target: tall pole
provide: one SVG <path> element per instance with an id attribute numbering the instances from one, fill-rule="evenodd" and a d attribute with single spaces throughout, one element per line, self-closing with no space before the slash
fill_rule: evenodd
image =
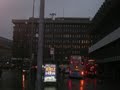
<path id="1" fill-rule="evenodd" d="M 53 62 L 55 58 L 54 57 L 54 28 L 53 30 L 53 35 L 52 44 L 52 48 L 53 54 L 52 52 L 53 58 L 52 57 Z M 54 20 L 54 16 L 56 16 L 56 13 L 50 13 L 50 14 L 52 21 Z M 53 24 L 54 24 L 54 23 L 53 22 Z"/>
<path id="2" fill-rule="evenodd" d="M 35 0 L 33 0 L 33 9 L 32 16 L 34 19 L 34 10 L 35 4 Z"/>
<path id="3" fill-rule="evenodd" d="M 30 26 L 32 27 L 31 30 L 31 45 L 30 43 L 31 47 L 29 48 L 31 48 L 30 52 L 31 58 L 31 63 L 33 63 L 34 55 L 32 52 L 32 43 L 33 37 L 34 25 L 34 10 L 35 4 L 35 0 L 33 0 L 33 9 L 31 22 L 32 25 Z"/>
<path id="4" fill-rule="evenodd" d="M 29 48 L 30 52 L 30 68 L 32 66 L 34 57 L 32 45 L 33 37 L 34 24 L 34 8 L 35 0 L 33 0 L 33 8 L 31 21 L 31 25 L 30 38 L 30 50 Z"/>
<path id="5" fill-rule="evenodd" d="M 43 43 L 44 39 L 43 41 L 44 37 L 44 12 L 45 0 L 40 0 L 40 8 L 39 21 L 39 35 L 38 39 L 39 37 L 38 42 L 38 47 L 37 60 L 37 68 L 38 66 L 37 71 L 37 85 L 36 89 L 39 90 L 43 90 L 42 87 L 42 81 L 43 83 L 42 76 L 42 72 L 43 58 Z"/>

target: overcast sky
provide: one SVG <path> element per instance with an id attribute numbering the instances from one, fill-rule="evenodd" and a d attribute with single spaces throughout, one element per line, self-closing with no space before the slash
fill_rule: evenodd
<path id="1" fill-rule="evenodd" d="M 56 13 L 56 17 L 64 17 L 62 16 L 67 17 L 92 17 L 90 18 L 94 17 L 95 14 L 101 5 L 104 1 L 105 0 L 46 0 L 45 3 L 46 7 L 45 5 L 45 17 L 50 17 L 49 14 L 54 12 Z M 27 19 L 32 16 L 32 6 L 33 0 L 0 0 L 0 36 L 10 39 L 12 39 L 13 33 L 13 28 L 12 19 Z M 36 1 L 35 4 L 35 17 L 38 17 L 39 15 L 39 1 L 41 0 L 34 0 Z"/>

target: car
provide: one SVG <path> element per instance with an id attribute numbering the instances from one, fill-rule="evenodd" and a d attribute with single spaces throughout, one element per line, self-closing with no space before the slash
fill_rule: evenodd
<path id="1" fill-rule="evenodd" d="M 72 56 L 70 57 L 69 66 L 69 77 L 72 78 L 84 78 L 85 75 L 84 74 L 85 71 L 84 68 L 85 70 L 84 65 L 82 61 L 80 56 Z"/>

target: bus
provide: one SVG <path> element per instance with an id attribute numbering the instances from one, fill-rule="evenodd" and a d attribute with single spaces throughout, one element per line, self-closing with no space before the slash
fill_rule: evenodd
<path id="1" fill-rule="evenodd" d="M 85 69 L 84 71 L 85 67 L 84 69 L 84 63 L 81 58 L 81 56 L 72 56 L 70 57 L 69 68 L 69 77 L 74 78 L 84 78 L 84 77 Z"/>

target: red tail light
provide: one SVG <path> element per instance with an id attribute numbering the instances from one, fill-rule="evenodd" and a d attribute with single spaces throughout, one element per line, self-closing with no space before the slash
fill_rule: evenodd
<path id="1" fill-rule="evenodd" d="M 82 70 L 81 75 L 84 75 L 84 71 L 83 72 Z"/>

